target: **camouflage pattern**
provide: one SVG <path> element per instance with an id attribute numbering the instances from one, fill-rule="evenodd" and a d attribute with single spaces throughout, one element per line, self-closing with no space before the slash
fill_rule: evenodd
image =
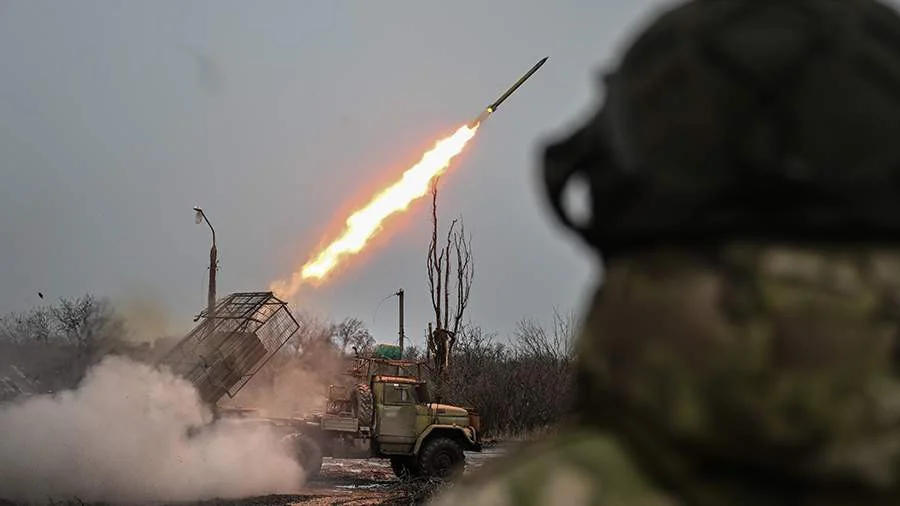
<path id="1" fill-rule="evenodd" d="M 562 224 L 579 235 L 605 261 L 604 278 L 588 308 L 578 346 L 578 403 L 561 435 L 523 449 L 454 486 L 434 501 L 439 505 L 592 505 L 805 506 L 900 505 L 900 147 L 900 15 L 875 0 L 694 0 L 665 11 L 630 45 L 618 69 L 605 77 L 606 102 L 583 126 L 545 149 L 543 175 L 549 203 Z M 562 203 L 565 189 L 579 175 L 590 188 L 592 216 L 582 223 L 571 219 Z"/>
<path id="2" fill-rule="evenodd" d="M 628 458 L 624 450 L 615 439 L 595 430 L 573 428 L 562 435 L 530 446 L 479 473 L 477 481 L 457 483 L 431 504 L 435 506 L 458 506 L 462 505 L 493 506 L 547 506 L 551 505 L 580 506 L 594 505 L 631 506 L 675 506 L 680 504 L 651 485 Z"/>
<path id="3" fill-rule="evenodd" d="M 486 504 L 543 505 L 555 504 L 652 505 L 821 505 L 900 504 L 900 341 L 900 250 L 871 247 L 798 247 L 736 243 L 711 250 L 660 249 L 610 262 L 603 288 L 597 292 L 580 337 L 578 418 L 558 437 L 528 448 L 454 488 L 435 504 Z"/>

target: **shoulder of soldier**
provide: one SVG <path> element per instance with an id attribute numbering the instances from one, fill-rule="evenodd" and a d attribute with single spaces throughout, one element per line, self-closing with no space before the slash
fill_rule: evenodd
<path id="1" fill-rule="evenodd" d="M 588 429 L 571 429 L 557 436 L 526 444 L 480 469 L 439 495 L 431 504 L 435 506 L 465 505 L 502 505 L 541 506 L 555 504 L 580 505 L 584 504 L 658 506 L 677 506 L 676 502 L 651 484 L 640 472 L 617 441 L 606 433 Z"/>

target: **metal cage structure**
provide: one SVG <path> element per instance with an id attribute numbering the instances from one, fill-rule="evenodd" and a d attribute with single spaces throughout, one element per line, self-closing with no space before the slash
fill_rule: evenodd
<path id="1" fill-rule="evenodd" d="M 186 379 L 196 387 L 203 403 L 214 404 L 225 395 L 233 398 L 261 368 L 270 360 L 299 329 L 300 325 L 287 307 L 287 303 L 279 299 L 271 292 L 240 292 L 230 294 L 217 302 L 210 317 L 205 308 L 197 317 L 203 320 L 195 327 L 171 350 L 159 360 L 158 365 L 167 366 L 174 373 Z"/>

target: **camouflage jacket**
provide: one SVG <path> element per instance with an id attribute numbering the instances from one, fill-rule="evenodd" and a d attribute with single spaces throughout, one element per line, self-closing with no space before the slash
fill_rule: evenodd
<path id="1" fill-rule="evenodd" d="M 612 260 L 584 322 L 579 344 L 577 422 L 556 439 L 543 441 L 452 487 L 436 504 L 756 505 L 900 505 L 900 303 L 900 251 L 872 246 L 797 246 L 736 243 L 721 247 L 699 250 L 661 248 Z"/>
<path id="2" fill-rule="evenodd" d="M 642 475 L 614 437 L 594 429 L 574 426 L 563 431 L 561 435 L 527 446 L 505 457 L 495 465 L 487 464 L 483 474 L 476 475 L 475 479 L 457 485 L 433 502 L 434 506 L 480 505 L 505 506 L 541 506 L 558 505 L 577 506 L 601 504 L 615 506 L 676 506 L 678 502 L 654 486 Z"/>

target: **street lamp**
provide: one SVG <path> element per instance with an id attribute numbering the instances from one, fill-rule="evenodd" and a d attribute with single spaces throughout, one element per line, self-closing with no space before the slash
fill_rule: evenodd
<path id="1" fill-rule="evenodd" d="M 217 252 L 215 231 L 207 217 L 202 209 L 198 207 L 194 207 L 195 215 L 195 223 L 199 224 L 205 220 L 212 233 L 212 244 L 210 252 L 208 299 L 207 318 L 210 323 L 210 329 L 212 329 L 214 314 L 216 294 L 216 282 Z"/>

